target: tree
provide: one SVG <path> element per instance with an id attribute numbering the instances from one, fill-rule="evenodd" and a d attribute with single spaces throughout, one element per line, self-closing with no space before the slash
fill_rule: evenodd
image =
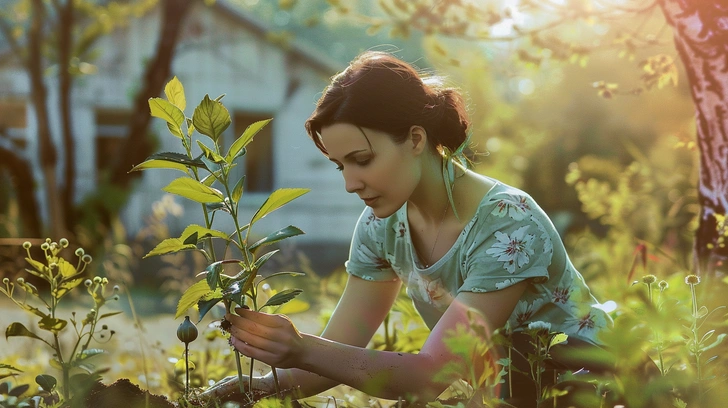
<path id="1" fill-rule="evenodd" d="M 692 0 L 522 0 L 514 2 L 453 0 L 449 1 L 425 0 L 378 0 L 381 12 L 375 13 L 368 5 L 365 11 L 358 10 L 351 1 L 329 1 L 332 9 L 340 15 L 368 25 L 370 33 L 388 28 L 392 37 L 408 37 L 413 30 L 429 37 L 463 40 L 473 43 L 512 44 L 517 47 L 516 53 L 521 62 L 537 66 L 552 61 L 565 61 L 586 65 L 591 55 L 608 50 L 616 50 L 619 56 L 631 60 L 646 48 L 664 46 L 666 42 L 663 37 L 667 27 L 672 27 L 674 46 L 685 69 L 696 110 L 697 136 L 701 164 L 698 192 L 701 209 L 698 228 L 695 234 L 693 256 L 696 271 L 707 276 L 715 275 L 728 267 L 728 224 L 725 219 L 728 212 L 728 94 L 728 3 Z M 600 95 L 609 98 L 623 94 L 634 94 L 676 83 L 679 75 L 674 58 L 667 53 L 658 53 L 639 60 L 638 65 L 641 69 L 640 86 L 624 89 L 614 83 L 598 80 L 594 85 Z M 439 48 L 440 53 L 447 54 L 448 50 Z M 625 20 L 639 24 L 624 24 Z"/>
<path id="2" fill-rule="evenodd" d="M 89 0 L 19 0 L 9 7 L 4 7 L 0 15 L 0 30 L 10 47 L 14 59 L 22 65 L 30 80 L 30 97 L 35 113 L 39 149 L 38 158 L 42 168 L 49 222 L 47 228 L 51 236 L 60 237 L 73 233 L 78 218 L 74 185 L 76 176 L 75 141 L 72 126 L 71 97 L 75 80 L 79 77 L 90 73 L 96 44 L 103 36 L 128 23 L 129 19 L 145 13 L 159 5 L 162 9 L 158 46 L 155 54 L 146 67 L 142 86 L 136 96 L 127 138 L 128 145 L 124 159 L 114 164 L 112 180 L 127 188 L 130 176 L 124 175 L 131 167 L 128 161 L 139 162 L 152 150 L 145 134 L 149 122 L 146 101 L 150 97 L 159 95 L 168 77 L 180 28 L 194 0 L 131 0 L 127 2 L 101 2 Z M 8 149 L 1 149 L 0 153 L 5 167 L 12 175 L 21 206 L 24 210 L 24 229 L 27 236 L 41 236 L 42 230 L 36 196 L 28 191 L 34 182 L 23 157 Z M 51 122 L 48 114 L 54 106 L 58 106 L 63 144 L 59 147 L 55 145 L 51 136 Z M 58 81 L 58 100 L 56 105 L 48 100 L 46 71 L 55 65 L 56 71 L 52 79 Z M 59 169 L 58 153 L 64 154 L 63 169 Z M 59 173 L 63 174 L 62 183 L 57 183 Z"/>

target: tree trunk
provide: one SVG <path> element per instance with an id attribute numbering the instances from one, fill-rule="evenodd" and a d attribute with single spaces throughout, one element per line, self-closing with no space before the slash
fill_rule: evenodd
<path id="1" fill-rule="evenodd" d="M 39 216 L 38 205 L 34 191 L 35 181 L 33 177 L 32 169 L 28 162 L 23 157 L 19 157 L 16 153 L 10 150 L 0 147 L 0 169 L 7 168 L 18 202 L 22 226 L 20 232 L 22 237 L 41 237 L 42 230 L 41 223 Z"/>
<path id="2" fill-rule="evenodd" d="M 152 146 L 147 134 L 147 130 L 151 119 L 148 102 L 148 98 L 160 96 L 166 83 L 170 78 L 171 64 L 175 51 L 179 33 L 185 18 L 195 1 L 191 0 L 162 0 L 161 26 L 154 58 L 148 63 L 144 78 L 144 85 L 135 98 L 128 133 L 121 151 L 112 169 L 110 179 L 111 183 L 126 190 L 133 178 L 139 177 L 139 173 L 128 173 L 133 166 L 140 163 L 151 154 Z"/>
<path id="3" fill-rule="evenodd" d="M 58 30 L 59 102 L 64 155 L 64 162 L 63 185 L 60 195 L 60 200 L 63 212 L 64 226 L 67 231 L 72 231 L 76 221 L 74 206 L 76 173 L 75 142 L 72 128 L 71 109 L 72 78 L 70 70 L 71 54 L 73 43 L 72 32 L 74 25 L 74 0 L 68 0 L 63 4 L 57 3 L 56 11 L 59 17 Z"/>
<path id="4" fill-rule="evenodd" d="M 60 239 L 65 233 L 63 226 L 63 215 L 58 193 L 56 173 L 57 152 L 51 136 L 47 105 L 47 92 L 43 75 L 43 65 L 42 61 L 43 49 L 42 45 L 45 10 L 43 0 L 32 0 L 32 19 L 28 36 L 28 54 L 26 62 L 31 84 L 31 99 L 35 109 L 39 144 L 39 157 L 45 183 L 46 202 L 49 220 L 49 232 L 51 239 Z"/>
<path id="5" fill-rule="evenodd" d="M 701 210 L 694 246 L 695 267 L 697 272 L 707 277 L 724 275 L 728 266 L 728 250 L 726 246 L 728 238 L 728 223 L 725 218 L 728 211 L 728 4 L 724 3 L 698 0 L 661 0 L 661 6 L 665 17 L 674 30 L 674 40 L 681 59 L 686 69 L 692 95 L 696 108 L 697 142 L 700 154 L 700 171 L 698 193 Z"/>

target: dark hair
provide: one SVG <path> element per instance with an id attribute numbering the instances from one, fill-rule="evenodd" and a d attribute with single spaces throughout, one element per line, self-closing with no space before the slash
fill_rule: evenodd
<path id="1" fill-rule="evenodd" d="M 353 60 L 345 70 L 334 76 L 318 101 L 315 110 L 305 124 L 307 133 L 322 152 L 328 154 L 320 138 L 321 128 L 337 123 L 346 123 L 388 133 L 396 143 L 404 142 L 412 125 L 418 125 L 424 128 L 433 147 L 437 149 L 444 146 L 454 151 L 466 140 L 469 124 L 463 97 L 456 89 L 444 86 L 440 78 L 421 75 L 412 66 L 385 52 L 367 51 Z"/>

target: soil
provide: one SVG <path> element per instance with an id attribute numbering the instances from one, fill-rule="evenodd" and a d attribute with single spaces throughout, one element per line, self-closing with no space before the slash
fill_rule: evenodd
<path id="1" fill-rule="evenodd" d="M 85 399 L 82 406 L 86 408 L 139 408 L 143 407 L 154 408 L 174 408 L 177 406 L 169 401 L 166 397 L 152 394 L 141 389 L 127 379 L 120 379 L 110 385 L 106 385 L 99 382 L 92 387 Z"/>

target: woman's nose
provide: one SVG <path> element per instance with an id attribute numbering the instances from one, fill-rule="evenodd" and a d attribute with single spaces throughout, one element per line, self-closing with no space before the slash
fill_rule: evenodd
<path id="1" fill-rule="evenodd" d="M 345 170 L 344 175 L 346 192 L 351 193 L 355 193 L 363 188 L 364 185 L 360 178 L 350 173 L 348 175 Z"/>

